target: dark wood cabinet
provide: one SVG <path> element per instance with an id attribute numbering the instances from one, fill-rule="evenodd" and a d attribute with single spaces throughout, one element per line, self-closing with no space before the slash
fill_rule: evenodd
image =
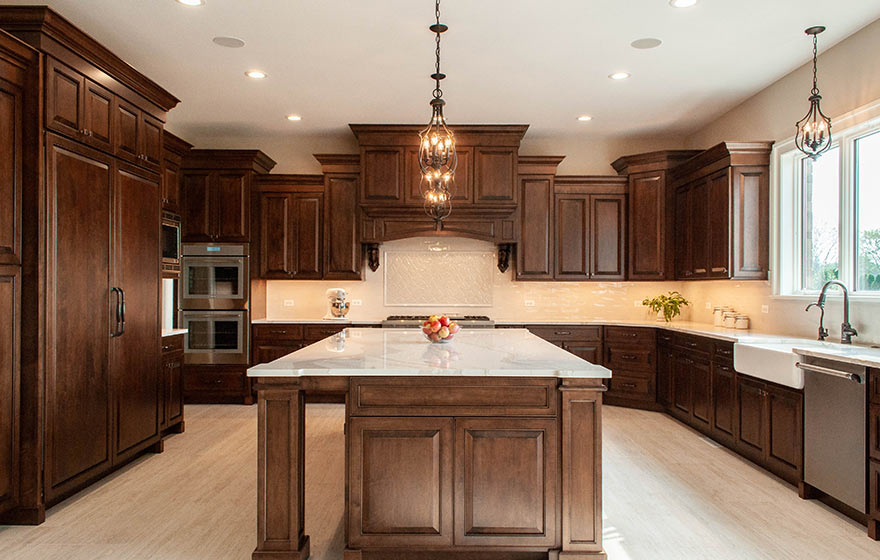
<path id="1" fill-rule="evenodd" d="M 164 124 L 159 120 L 132 104 L 117 97 L 115 101 L 115 111 L 114 152 L 116 156 L 135 164 L 158 172 L 161 166 L 162 148 L 162 136 Z"/>
<path id="2" fill-rule="evenodd" d="M 17 506 L 19 489 L 19 449 L 21 424 L 20 411 L 20 320 L 21 275 L 18 267 L 5 265 L 0 265 L 0 513 L 4 513 Z"/>
<path id="3" fill-rule="evenodd" d="M 182 161 L 182 200 L 183 242 L 217 242 L 246 243 L 250 241 L 251 185 L 255 175 L 269 172 L 276 163 L 258 150 L 190 150 Z"/>
<path id="4" fill-rule="evenodd" d="M 657 409 L 657 353 L 655 328 L 622 327 L 609 326 L 604 329 L 605 354 L 604 365 L 612 370 L 612 377 L 606 399 L 609 404 L 651 409 Z"/>
<path id="5" fill-rule="evenodd" d="M 520 210 L 521 237 L 517 247 L 516 276 L 517 280 L 550 280 L 554 277 L 552 236 L 554 231 L 553 208 L 554 195 L 553 190 L 553 177 L 549 175 L 537 176 L 520 176 Z"/>
<path id="6" fill-rule="evenodd" d="M 110 151 L 113 147 L 113 109 L 114 97 L 107 89 L 85 78 L 83 88 L 84 94 L 82 123 L 85 130 L 82 141 L 89 145 L 105 151 Z"/>
<path id="7" fill-rule="evenodd" d="M 172 431 L 178 433 L 184 432 L 183 364 L 184 354 L 184 334 L 163 337 L 162 341 L 161 370 L 160 428 L 164 433 Z"/>
<path id="8" fill-rule="evenodd" d="M 517 175 L 518 147 L 475 147 L 474 152 L 474 200 L 476 204 L 517 204 Z"/>
<path id="9" fill-rule="evenodd" d="M 405 194 L 405 148 L 401 147 L 362 148 L 361 159 L 363 163 L 363 174 L 361 178 L 361 202 L 365 204 L 399 205 L 404 202 Z"/>
<path id="10" fill-rule="evenodd" d="M 20 61 L 5 58 L 0 49 L 0 144 L 4 147 L 0 152 L 0 264 L 21 265 L 21 213 L 22 205 L 24 130 L 24 108 L 26 101 L 24 97 L 27 67 Z M 8 41 L 12 39 L 0 38 Z"/>
<path id="11" fill-rule="evenodd" d="M 547 325 L 528 325 L 528 329 L 531 333 L 560 347 L 585 360 L 595 364 L 603 364 L 603 342 L 602 327 L 597 326 Z"/>
<path id="12" fill-rule="evenodd" d="M 772 142 L 751 142 L 741 143 L 723 142 L 682 163 L 671 172 L 677 189 L 675 202 L 676 280 L 716 278 L 766 279 L 769 259 L 769 156 Z"/>
<path id="13" fill-rule="evenodd" d="M 680 352 L 674 353 L 674 363 L 672 375 L 672 387 L 671 391 L 672 397 L 670 412 L 672 415 L 686 423 L 690 423 L 692 414 L 693 370 L 693 360 Z"/>
<path id="14" fill-rule="evenodd" d="M 258 192 L 260 215 L 260 277 L 268 279 L 322 279 L 323 251 L 323 193 L 295 192 Z"/>
<path id="15" fill-rule="evenodd" d="M 252 363 L 255 365 L 272 361 L 344 330 L 349 325 L 303 324 L 278 323 L 259 323 L 252 326 Z"/>
<path id="16" fill-rule="evenodd" d="M 52 57 L 45 57 L 45 124 L 46 128 L 71 137 L 81 137 L 83 133 L 85 77 Z"/>
<path id="17" fill-rule="evenodd" d="M 246 374 L 247 366 L 225 365 L 185 365 L 183 369 L 183 384 L 184 402 L 189 403 L 220 403 L 253 404 L 253 399 L 250 380 Z"/>
<path id="18" fill-rule="evenodd" d="M 868 434 L 869 439 L 867 468 L 868 472 L 867 488 L 868 496 L 868 521 L 867 519 L 869 537 L 875 540 L 880 540 L 880 369 L 868 369 L 868 423 L 869 427 Z"/>
<path id="19" fill-rule="evenodd" d="M 178 137 L 165 131 L 162 137 L 163 141 L 161 181 L 161 193 L 162 209 L 179 215 L 180 210 L 182 179 L 181 168 L 183 157 L 192 149 L 191 145 Z"/>
<path id="20" fill-rule="evenodd" d="M 869 493 L 868 500 L 868 533 L 869 537 L 875 540 L 880 540 L 880 461 L 875 461 L 871 460 L 868 465 L 868 489 Z"/>
<path id="21" fill-rule="evenodd" d="M 623 279 L 625 275 L 624 248 L 625 196 L 610 194 L 598 195 L 567 193 L 557 193 L 555 197 L 554 216 L 555 245 L 554 278 L 558 280 L 606 280 Z"/>
<path id="22" fill-rule="evenodd" d="M 591 257 L 590 278 L 594 280 L 621 280 L 625 278 L 626 270 L 626 264 L 624 259 L 625 249 L 626 199 L 625 195 L 602 194 L 590 196 L 590 251 Z"/>
<path id="23" fill-rule="evenodd" d="M 737 376 L 737 392 L 738 422 L 736 446 L 737 451 L 754 462 L 761 463 L 765 454 L 766 446 L 765 432 L 764 427 L 766 423 L 764 402 L 765 384 L 759 381 L 743 376 Z"/>
<path id="24" fill-rule="evenodd" d="M 342 280 L 362 280 L 362 261 L 357 228 L 358 222 L 356 218 L 358 214 L 357 193 L 359 179 L 358 175 L 351 173 L 326 173 L 324 183 L 324 229 L 323 274 L 325 279 Z"/>
<path id="25" fill-rule="evenodd" d="M 692 424 L 701 431 L 708 434 L 710 432 L 712 403 L 711 366 L 708 358 L 702 357 L 696 357 L 692 361 Z"/>
<path id="26" fill-rule="evenodd" d="M 731 363 L 721 363 L 713 361 L 712 366 L 712 425 L 711 429 L 712 437 L 730 447 L 735 446 L 735 432 L 737 416 L 736 411 L 736 377 Z"/>
<path id="27" fill-rule="evenodd" d="M 671 345 L 671 336 L 664 337 L 666 331 L 660 331 L 658 335 L 657 390 L 657 399 L 658 405 L 667 410 L 671 408 L 673 401 L 673 377 L 675 369 L 675 351 Z"/>

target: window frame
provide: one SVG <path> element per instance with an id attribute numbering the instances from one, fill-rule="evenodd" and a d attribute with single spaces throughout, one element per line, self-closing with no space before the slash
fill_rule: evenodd
<path id="1" fill-rule="evenodd" d="M 770 275 L 774 298 L 806 300 L 814 300 L 820 290 L 802 290 L 804 269 L 803 253 L 804 245 L 803 219 L 804 215 L 803 184 L 803 161 L 807 156 L 798 151 L 792 138 L 774 145 L 771 157 L 771 262 Z M 840 279 L 850 290 L 851 298 L 876 302 L 880 302 L 880 291 L 857 291 L 857 263 L 858 217 L 855 205 L 857 193 L 855 166 L 856 149 L 854 144 L 858 139 L 880 132 L 880 100 L 836 119 L 831 148 L 839 147 L 839 242 L 838 251 Z M 839 295 L 836 290 L 831 295 Z"/>

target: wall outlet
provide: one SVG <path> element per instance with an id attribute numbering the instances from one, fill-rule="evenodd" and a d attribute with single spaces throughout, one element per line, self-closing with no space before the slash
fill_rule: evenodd
<path id="1" fill-rule="evenodd" d="M 769 312 L 769 305 L 764 304 L 764 305 L 761 306 L 761 312 L 764 314 L 768 314 Z"/>
<path id="2" fill-rule="evenodd" d="M 705 301 L 705 308 L 711 310 L 712 308 L 711 302 L 707 301 L 706 303 Z"/>
<path id="3" fill-rule="evenodd" d="M 524 305 L 527 307 L 534 307 L 535 305 L 535 301 L 530 299 L 526 299 L 525 301 L 524 299 Z"/>
<path id="4" fill-rule="evenodd" d="M 283 300 L 283 306 L 287 307 L 291 307 L 295 306 L 295 301 L 292 299 L 287 299 Z"/>
<path id="5" fill-rule="evenodd" d="M 351 305 L 354 306 L 361 306 L 363 305 L 363 301 L 360 299 L 354 299 L 351 301 Z"/>
<path id="6" fill-rule="evenodd" d="M 642 307 L 642 301 L 640 300 L 633 300 L 634 307 L 638 308 L 641 307 Z"/>

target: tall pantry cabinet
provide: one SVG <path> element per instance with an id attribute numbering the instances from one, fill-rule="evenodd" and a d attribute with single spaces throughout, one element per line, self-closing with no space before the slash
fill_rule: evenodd
<path id="1" fill-rule="evenodd" d="M 21 121 L 21 166 L 32 183 L 21 189 L 15 244 L 20 241 L 20 285 L 8 288 L 0 271 L 0 306 L 12 298 L 21 310 L 16 314 L 21 368 L 11 418 L 17 425 L 13 485 L 0 479 L 0 523 L 40 523 L 47 508 L 146 450 L 161 451 L 160 416 L 160 331 L 161 203 L 159 168 L 165 115 L 178 101 L 47 7 L 1 7 L 0 27 L 40 52 L 34 59 L 35 74 L 42 74 L 42 92 L 36 79 L 23 99 L 40 104 Z M 7 218 L 0 210 L 0 259 L 4 259 Z M 0 134 L 6 133 L 6 100 L 0 93 Z M 2 439 L 6 450 L 6 402 L 0 396 Z M 0 160 L 1 193 L 5 198 L 7 162 Z M 13 487 L 14 506 L 5 507 L 7 486 Z M 0 379 L 7 384 L 7 365 L 3 357 Z M 5 77 L 0 73 L 0 92 L 4 90 Z M 0 451 L 0 461 L 7 461 L 7 451 Z M 9 343 L 0 334 L 0 345 Z"/>

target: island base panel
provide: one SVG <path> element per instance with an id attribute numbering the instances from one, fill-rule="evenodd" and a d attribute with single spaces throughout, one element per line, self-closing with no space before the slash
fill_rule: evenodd
<path id="1" fill-rule="evenodd" d="M 346 549 L 342 560 L 564 560 L 603 560 L 607 558 L 604 552 L 591 553 L 577 552 L 562 552 L 557 550 L 545 551 L 502 550 L 452 551 L 448 550 L 428 551 L 419 551 L 388 549 L 378 550 L 358 550 Z"/>

